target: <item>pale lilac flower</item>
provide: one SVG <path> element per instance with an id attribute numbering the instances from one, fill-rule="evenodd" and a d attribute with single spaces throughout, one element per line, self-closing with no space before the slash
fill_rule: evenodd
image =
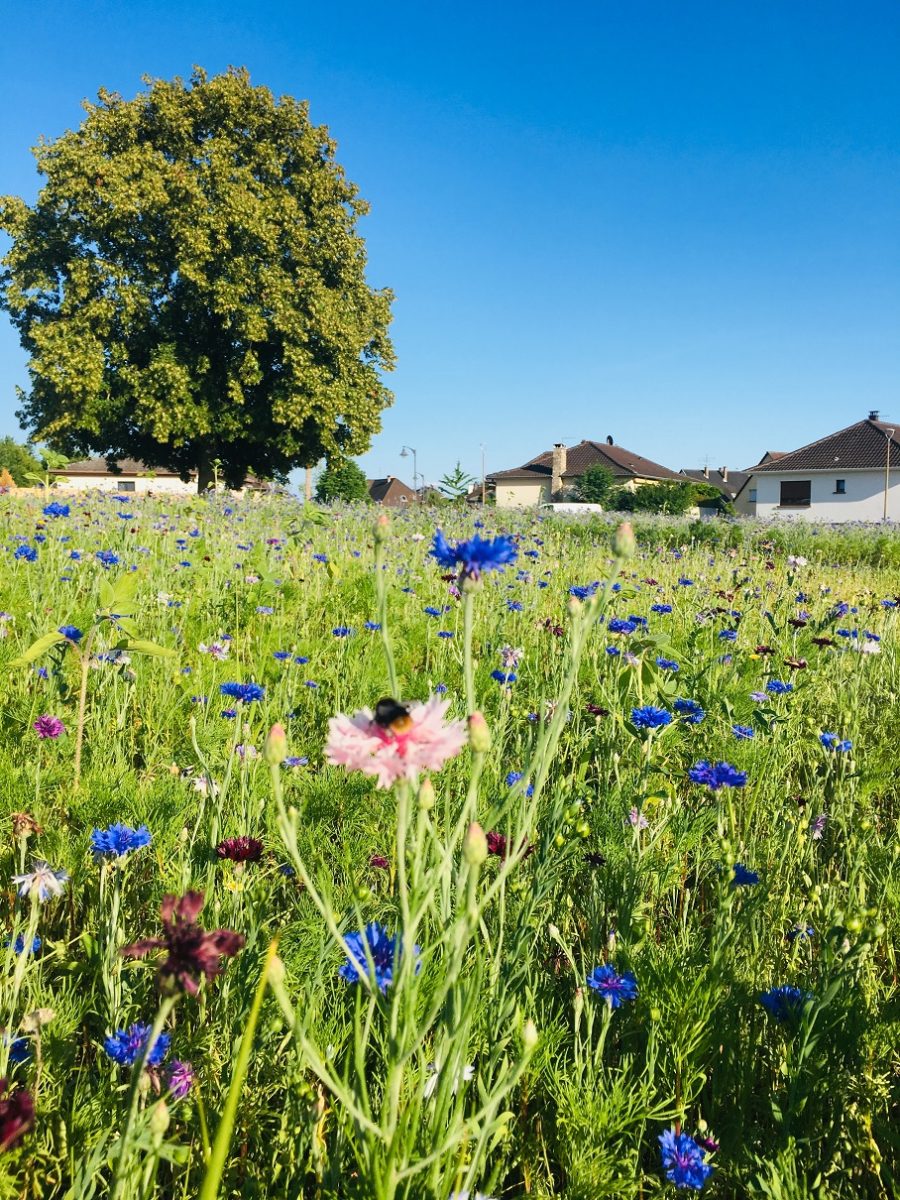
<path id="1" fill-rule="evenodd" d="M 648 827 L 649 823 L 648 819 L 639 811 L 637 807 L 632 807 L 627 818 L 628 823 L 635 829 L 644 829 Z"/>
<path id="2" fill-rule="evenodd" d="M 821 840 L 827 823 L 828 818 L 826 813 L 822 812 L 810 822 L 809 830 L 810 836 L 812 840 Z"/>
<path id="3" fill-rule="evenodd" d="M 331 764 L 377 777 L 379 787 L 387 788 L 400 779 L 414 780 L 420 770 L 435 770 L 460 752 L 467 739 L 465 721 L 444 721 L 449 702 L 433 695 L 426 703 L 414 702 L 408 706 L 410 725 L 408 729 L 398 732 L 377 724 L 370 709 L 363 709 L 351 717 L 342 713 L 330 719 L 325 755 Z"/>
<path id="4" fill-rule="evenodd" d="M 43 903 L 52 897 L 57 897 L 61 895 L 68 877 L 67 871 L 61 870 L 54 870 L 45 861 L 37 860 L 33 862 L 33 872 L 12 876 L 12 882 L 18 885 L 19 895 L 25 898 L 35 891 L 39 900 Z"/>
<path id="5" fill-rule="evenodd" d="M 502 666 L 507 670 L 516 670 L 524 656 L 524 648 L 515 648 L 509 645 L 504 645 L 499 652 Z"/>
<path id="6" fill-rule="evenodd" d="M 215 641 L 208 645 L 200 643 L 197 649 L 202 653 L 209 654 L 213 659 L 221 661 L 228 659 L 230 651 L 230 647 L 227 642 Z"/>

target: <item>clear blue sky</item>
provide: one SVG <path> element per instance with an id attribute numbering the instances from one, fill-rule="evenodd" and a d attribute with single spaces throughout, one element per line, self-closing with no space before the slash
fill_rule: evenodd
<path id="1" fill-rule="evenodd" d="M 900 10 L 895 3 L 804 0 L 548 3 L 295 2 L 35 0 L 5 7 L 0 48 L 0 189 L 33 197 L 38 183 L 28 147 L 79 122 L 79 102 L 102 86 L 132 95 L 144 74 L 166 76 L 246 64 L 256 82 L 310 100 L 314 120 L 330 125 L 342 162 L 373 208 L 362 227 L 369 244 L 371 283 L 396 290 L 394 405 L 363 464 L 370 474 L 412 474 L 398 453 L 404 442 L 417 447 L 420 470 L 431 480 L 459 460 L 476 475 L 484 442 L 489 470 L 515 466 L 556 441 L 613 435 L 617 442 L 670 466 L 749 465 L 767 448 L 790 449 L 862 417 L 871 406 L 900 419 Z M 9 324 L 0 316 L 0 433 L 16 433 L 14 385 L 24 381 L 24 358 Z"/>

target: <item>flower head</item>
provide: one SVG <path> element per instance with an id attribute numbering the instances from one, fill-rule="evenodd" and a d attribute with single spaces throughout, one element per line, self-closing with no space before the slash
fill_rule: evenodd
<path id="1" fill-rule="evenodd" d="M 459 753 L 466 741 L 466 724 L 462 721 L 444 721 L 449 702 L 433 696 L 425 703 L 412 703 L 407 706 L 408 722 L 404 728 L 390 728 L 378 723 L 370 709 L 363 709 L 351 717 L 341 714 L 331 718 L 325 755 L 330 764 L 376 776 L 379 787 L 387 788 L 400 779 L 414 780 L 420 770 L 436 770 L 446 761 Z"/>
<path id="2" fill-rule="evenodd" d="M 219 858 L 229 860 L 236 863 L 255 862 L 260 861 L 263 851 L 263 846 L 262 842 L 254 838 L 246 836 L 240 836 L 225 839 L 217 845 L 216 852 Z"/>
<path id="3" fill-rule="evenodd" d="M 713 791 L 717 791 L 724 787 L 744 787 L 747 780 L 747 773 L 738 770 L 726 762 L 719 762 L 712 764 L 705 760 L 701 760 L 688 771 L 689 779 L 693 782 L 707 786 Z"/>
<path id="4" fill-rule="evenodd" d="M 104 1048 L 108 1056 L 121 1066 L 133 1066 L 147 1045 L 152 1030 L 150 1025 L 138 1022 L 132 1025 L 126 1030 L 118 1030 L 104 1040 Z M 168 1052 L 170 1041 L 170 1035 L 161 1032 L 145 1057 L 145 1066 L 159 1066 Z"/>
<path id="5" fill-rule="evenodd" d="M 42 511 L 45 516 L 56 518 L 67 517 L 70 515 L 70 506 L 54 501 L 44 507 Z"/>
<path id="6" fill-rule="evenodd" d="M 733 874 L 731 882 L 731 887 L 748 886 L 758 885 L 760 877 L 758 873 L 749 869 L 743 863 L 735 863 L 733 867 Z"/>
<path id="7" fill-rule="evenodd" d="M 695 725 L 702 723 L 706 716 L 706 712 L 698 702 L 692 699 L 678 698 L 674 704 L 675 711 L 677 712 L 684 723 Z"/>
<path id="8" fill-rule="evenodd" d="M 670 1129 L 659 1136 L 662 1166 L 667 1180 L 675 1184 L 676 1188 L 700 1190 L 714 1170 L 706 1161 L 706 1151 L 689 1135 Z"/>
<path id="9" fill-rule="evenodd" d="M 788 694 L 792 692 L 794 687 L 793 683 L 780 681 L 775 679 L 770 679 L 766 685 L 766 691 L 771 694 L 776 695 Z"/>
<path id="10" fill-rule="evenodd" d="M 759 995 L 760 1002 L 766 1010 L 777 1022 L 782 1023 L 798 1019 L 802 1014 L 806 1006 L 812 999 L 811 995 L 792 985 L 782 985 Z"/>
<path id="11" fill-rule="evenodd" d="M 378 922 L 370 922 L 362 932 L 351 932 L 344 937 L 350 954 L 346 963 L 341 966 L 338 973 L 345 981 L 352 984 L 369 977 L 369 957 L 376 986 L 384 994 L 393 981 L 393 974 L 400 947 L 398 938 L 390 935 Z M 413 946 L 413 955 L 416 960 L 416 972 L 420 966 L 418 961 L 419 947 Z"/>
<path id="12" fill-rule="evenodd" d="M 5 1078 L 0 1080 L 0 1152 L 13 1148 L 33 1128 L 35 1118 L 33 1101 L 28 1091 L 21 1088 L 11 1092 L 7 1092 L 8 1082 Z"/>
<path id="13" fill-rule="evenodd" d="M 631 722 L 637 729 L 648 728 L 656 728 L 668 725 L 672 720 L 672 715 L 668 710 L 650 705 L 631 709 Z"/>
<path id="14" fill-rule="evenodd" d="M 620 1007 L 623 1002 L 636 1000 L 638 993 L 638 988 L 635 976 L 630 971 L 620 975 L 611 964 L 596 966 L 586 979 L 587 985 L 607 1001 L 610 1007 L 614 1009 Z"/>
<path id="15" fill-rule="evenodd" d="M 64 625 L 58 628 L 58 632 L 70 642 L 77 644 L 83 636 L 83 632 L 77 627 L 73 625 Z"/>
<path id="16" fill-rule="evenodd" d="M 167 1079 L 170 1093 L 174 1099 L 180 1100 L 185 1098 L 190 1092 L 194 1084 L 195 1073 L 191 1063 L 179 1060 L 173 1060 L 168 1069 Z"/>
<path id="17" fill-rule="evenodd" d="M 60 718 L 47 714 L 38 717 L 33 724 L 33 727 L 40 739 L 55 739 L 62 735 L 65 731 L 65 727 L 63 722 Z"/>
<path id="18" fill-rule="evenodd" d="M 468 540 L 459 542 L 454 546 L 448 543 L 441 530 L 437 530 L 434 536 L 432 549 L 429 553 L 440 565 L 448 569 L 459 568 L 459 580 L 479 580 L 484 571 L 501 570 L 517 559 L 518 551 L 512 539 L 506 536 L 499 536 L 493 539 L 484 539 L 477 534 Z"/>
<path id="19" fill-rule="evenodd" d="M 264 695 L 264 689 L 261 685 L 254 683 L 227 682 L 220 685 L 220 693 L 237 701 L 248 703 L 262 700 Z"/>
<path id="20" fill-rule="evenodd" d="M 95 828 L 91 835 L 91 848 L 96 856 L 112 856 L 120 858 L 137 849 L 147 845 L 151 842 L 152 836 L 146 824 L 134 829 L 117 822 L 106 830 Z"/>
<path id="21" fill-rule="evenodd" d="M 243 947 L 245 939 L 243 935 L 227 929 L 206 931 L 196 923 L 204 902 L 203 893 L 190 891 L 180 898 L 173 895 L 165 895 L 161 907 L 163 937 L 146 939 L 123 948 L 121 954 L 131 957 L 142 957 L 156 950 L 166 950 L 167 956 L 160 966 L 160 978 L 170 986 L 194 995 L 198 992 L 200 978 L 211 980 L 222 971 L 222 956 L 232 957 Z"/>
<path id="22" fill-rule="evenodd" d="M 34 891 L 42 904 L 52 897 L 61 895 L 68 877 L 67 871 L 61 870 L 54 870 L 45 861 L 36 860 L 33 864 L 33 872 L 21 874 L 12 876 L 12 882 L 18 885 L 19 895 L 25 898 Z"/>

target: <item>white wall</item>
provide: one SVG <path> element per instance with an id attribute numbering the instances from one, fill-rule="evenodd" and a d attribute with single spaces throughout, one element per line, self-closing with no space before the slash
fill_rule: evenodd
<path id="1" fill-rule="evenodd" d="M 539 481 L 526 481 L 518 482 L 501 480 L 496 483 L 496 506 L 500 508 L 525 507 L 535 507 L 544 500 L 549 499 L 550 489 L 550 479 L 545 482 Z"/>
<path id="2" fill-rule="evenodd" d="M 883 519 L 885 474 L 882 470 L 854 470 L 836 468 L 833 472 L 800 472 L 764 473 L 752 476 L 742 497 L 749 499 L 750 489 L 756 488 L 757 500 L 754 513 L 761 518 L 784 518 L 831 522 L 856 521 L 879 521 Z M 811 503 L 809 507 L 780 507 L 780 485 L 783 480 L 811 480 Z M 888 499 L 888 519 L 900 522 L 900 472 L 894 468 L 891 472 Z M 846 480 L 846 495 L 835 494 L 835 481 L 839 478 Z"/>
<path id="3" fill-rule="evenodd" d="M 120 492 L 124 494 L 122 487 L 123 483 L 134 483 L 133 494 L 145 494 L 149 492 L 156 494 L 187 494 L 196 493 L 196 482 L 185 483 L 177 477 L 169 476 L 162 476 L 154 478 L 123 474 L 116 476 L 56 476 L 57 485 L 60 489 L 83 491 L 96 489 L 106 492 Z"/>

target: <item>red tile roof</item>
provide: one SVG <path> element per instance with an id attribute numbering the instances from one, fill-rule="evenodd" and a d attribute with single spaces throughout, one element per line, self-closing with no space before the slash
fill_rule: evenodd
<path id="1" fill-rule="evenodd" d="M 567 448 L 566 468 L 562 475 L 563 479 L 577 479 L 590 467 L 599 464 L 604 465 L 618 478 L 683 479 L 676 472 L 615 444 L 584 440 L 577 445 Z M 494 480 L 517 478 L 545 479 L 552 475 L 553 450 L 542 453 L 520 467 L 491 473 L 487 478 Z"/>
<path id="2" fill-rule="evenodd" d="M 798 449 L 751 468 L 753 474 L 846 469 L 884 469 L 887 463 L 888 445 L 890 449 L 890 464 L 892 468 L 900 466 L 900 422 L 896 427 L 884 422 L 868 418 Z"/>

